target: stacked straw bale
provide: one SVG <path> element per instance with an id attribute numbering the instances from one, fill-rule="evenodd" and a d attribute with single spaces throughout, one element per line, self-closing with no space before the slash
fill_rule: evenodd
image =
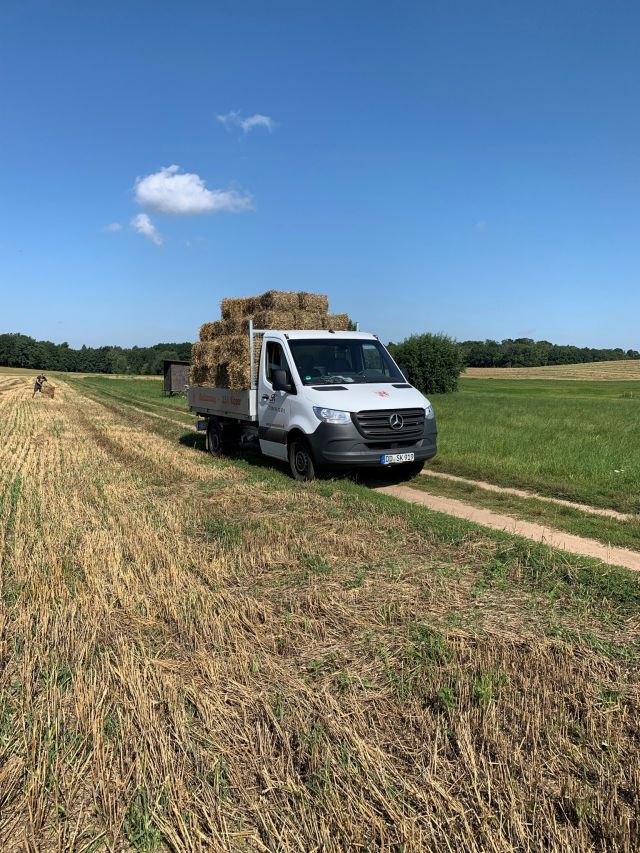
<path id="1" fill-rule="evenodd" d="M 249 321 L 253 320 L 254 327 L 261 329 L 332 329 L 336 331 L 347 330 L 348 316 L 344 314 L 328 314 L 328 296 L 305 292 L 284 292 L 272 290 L 258 296 L 235 298 L 226 298 L 221 301 L 221 320 L 203 323 L 200 329 L 199 342 L 193 344 L 190 383 L 194 385 L 207 385 L 234 390 L 250 388 L 249 349 Z M 260 357 L 260 342 L 256 340 L 254 350 L 254 376 L 257 371 Z"/>

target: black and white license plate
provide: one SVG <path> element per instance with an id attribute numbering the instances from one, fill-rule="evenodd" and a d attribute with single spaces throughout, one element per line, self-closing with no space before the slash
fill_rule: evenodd
<path id="1" fill-rule="evenodd" d="M 381 464 L 386 465 L 391 464 L 411 462 L 415 460 L 415 455 L 412 451 L 407 453 L 383 454 L 380 458 Z"/>

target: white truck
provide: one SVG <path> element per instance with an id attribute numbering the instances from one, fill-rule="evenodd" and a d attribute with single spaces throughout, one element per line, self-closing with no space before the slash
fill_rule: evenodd
<path id="1" fill-rule="evenodd" d="M 408 479 L 418 474 L 426 461 L 437 453 L 437 433 L 434 412 L 429 400 L 411 385 L 391 356 L 375 335 L 361 332 L 345 332 L 254 329 L 250 323 L 249 338 L 251 389 L 238 391 L 191 385 L 187 391 L 189 408 L 200 417 L 196 427 L 206 432 L 206 448 L 211 453 L 218 456 L 234 446 L 255 445 L 264 455 L 288 462 L 293 478 L 312 481 L 321 469 L 398 466 L 398 474 Z M 259 364 L 254 368 L 254 356 L 257 336 L 263 338 Z"/>

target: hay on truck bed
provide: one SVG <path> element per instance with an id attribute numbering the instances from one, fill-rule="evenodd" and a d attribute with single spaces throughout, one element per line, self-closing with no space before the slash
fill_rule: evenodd
<path id="1" fill-rule="evenodd" d="M 345 314 L 328 315 L 328 296 L 304 292 L 288 292 L 271 290 L 259 296 L 232 298 L 226 298 L 221 301 L 221 320 L 204 323 L 200 330 L 200 341 L 192 346 L 191 385 L 211 385 L 232 390 L 243 390 L 250 387 L 248 323 L 253 320 L 254 327 L 262 329 L 294 329 L 309 330 L 320 329 L 347 330 L 349 317 Z M 256 339 L 254 349 L 254 376 L 260 361 L 261 341 Z"/>
<path id="2" fill-rule="evenodd" d="M 298 305 L 301 310 L 317 314 L 326 315 L 329 309 L 328 297 L 326 295 L 304 292 L 298 292 Z"/>
<path id="3" fill-rule="evenodd" d="M 270 310 L 262 310 L 255 314 L 254 319 L 254 327 L 261 329 L 288 329 L 295 328 L 296 316 L 297 312 L 285 310 L 272 309 Z"/>
<path id="4" fill-rule="evenodd" d="M 221 302 L 221 315 L 223 320 L 233 320 L 248 316 L 256 312 L 256 297 L 242 297 L 240 298 L 224 298 Z"/>
<path id="5" fill-rule="evenodd" d="M 330 329 L 336 331 L 348 331 L 349 319 L 348 314 L 327 314 L 322 319 L 323 324 L 321 328 L 328 330 Z"/>
<path id="6" fill-rule="evenodd" d="M 283 292 L 270 290 L 255 299 L 261 309 L 266 310 L 296 311 L 299 307 L 299 294 L 296 292 Z"/>

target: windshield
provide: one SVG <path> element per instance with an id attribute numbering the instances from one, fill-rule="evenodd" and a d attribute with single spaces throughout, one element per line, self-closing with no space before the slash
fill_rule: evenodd
<path id="1" fill-rule="evenodd" d="M 332 384 L 405 382 L 406 381 L 383 346 L 377 340 L 361 339 L 344 339 L 328 340 L 301 339 L 289 341 L 289 346 L 302 381 L 305 385 Z"/>

